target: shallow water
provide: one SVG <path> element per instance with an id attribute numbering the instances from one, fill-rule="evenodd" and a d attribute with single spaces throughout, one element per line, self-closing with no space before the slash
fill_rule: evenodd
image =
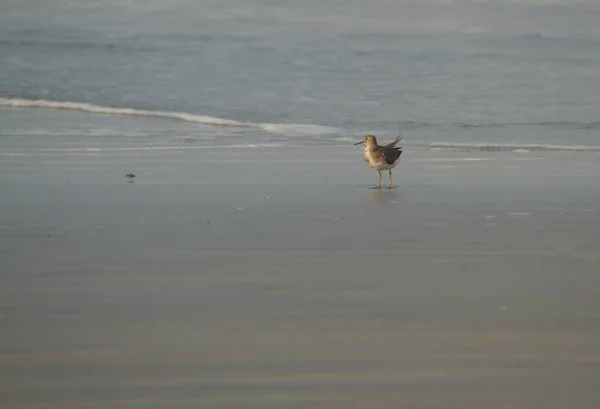
<path id="1" fill-rule="evenodd" d="M 130 1 L 76 2 L 61 0 L 5 1 L 0 19 L 0 107 L 42 107 L 72 111 L 71 126 L 63 126 L 63 114 L 1 109 L 0 145 L 15 136 L 31 138 L 70 137 L 82 145 L 92 137 L 153 138 L 153 142 L 170 143 L 174 137 L 203 144 L 272 142 L 345 144 L 369 131 L 390 138 L 403 130 L 407 144 L 451 143 L 453 148 L 517 148 L 539 149 L 576 146 L 580 150 L 599 148 L 600 64 L 600 4 L 591 0 L 565 3 L 540 1 L 517 2 L 443 1 L 306 2 L 236 1 Z M 90 113 L 134 116 L 126 120 L 94 116 Z"/>

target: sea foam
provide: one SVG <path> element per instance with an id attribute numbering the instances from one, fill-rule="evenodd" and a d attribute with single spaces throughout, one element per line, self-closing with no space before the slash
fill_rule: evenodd
<path id="1" fill-rule="evenodd" d="M 313 136 L 338 134 L 342 132 L 337 128 L 311 124 L 257 123 L 240 121 L 210 116 L 198 115 L 184 112 L 149 110 L 130 108 L 120 108 L 103 106 L 79 102 L 23 99 L 15 98 L 0 98 L 0 107 L 15 108 L 40 108 L 68 110 L 94 114 L 162 118 L 206 125 L 225 127 L 248 128 L 261 129 L 269 133 L 280 134 L 287 136 Z"/>

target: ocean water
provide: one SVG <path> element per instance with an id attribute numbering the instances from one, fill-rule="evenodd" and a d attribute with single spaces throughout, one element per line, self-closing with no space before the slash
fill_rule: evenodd
<path id="1" fill-rule="evenodd" d="M 179 145 L 235 145 L 262 146 L 289 144 L 346 145 L 368 132 L 390 139 L 403 131 L 406 144 L 441 149 L 600 150 L 600 2 L 593 0 L 570 1 L 530 0 L 371 0 L 169 0 L 1 0 L 0 5 L 0 150 L 7 155 L 32 147 L 50 149 L 58 143 L 74 149 L 102 146 Z"/>

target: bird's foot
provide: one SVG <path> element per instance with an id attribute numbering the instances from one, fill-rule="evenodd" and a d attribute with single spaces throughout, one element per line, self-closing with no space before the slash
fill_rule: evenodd
<path id="1" fill-rule="evenodd" d="M 398 186 L 390 185 L 392 184 L 388 185 L 387 184 L 386 188 L 391 190 L 396 188 Z"/>
<path id="2" fill-rule="evenodd" d="M 377 186 L 370 187 L 370 189 L 377 190 L 381 190 L 382 188 L 382 186 L 380 185 L 375 185 Z"/>

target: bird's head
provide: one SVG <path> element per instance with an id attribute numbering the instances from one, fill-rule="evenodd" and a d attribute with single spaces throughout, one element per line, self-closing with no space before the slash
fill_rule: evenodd
<path id="1" fill-rule="evenodd" d="M 365 144 L 365 145 L 369 146 L 373 146 L 377 145 L 377 141 L 375 136 L 373 135 L 366 135 L 362 140 L 354 144 L 355 145 Z"/>

